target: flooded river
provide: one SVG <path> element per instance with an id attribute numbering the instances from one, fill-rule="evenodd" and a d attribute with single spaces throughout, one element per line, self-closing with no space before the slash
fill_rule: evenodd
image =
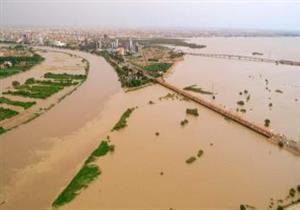
<path id="1" fill-rule="evenodd" d="M 239 209 L 240 204 L 249 204 L 265 210 L 272 199 L 284 199 L 290 188 L 300 184 L 300 158 L 267 142 L 265 138 L 235 123 L 226 120 L 217 114 L 192 102 L 168 99 L 159 100 L 158 98 L 170 92 L 157 84 L 134 92 L 124 93 L 113 70 L 102 58 L 80 52 L 74 52 L 90 61 L 90 73 L 86 82 L 75 92 L 51 110 L 35 120 L 0 137 L 1 180 L 0 201 L 6 201 L 0 208 L 9 210 L 16 209 L 49 209 L 52 202 L 74 175 L 90 152 L 98 145 L 101 139 L 109 135 L 112 142 L 116 147 L 115 152 L 96 161 L 102 172 L 99 178 L 70 203 L 61 209 L 177 209 Z M 299 97 L 299 67 L 279 66 L 270 64 L 243 62 L 191 56 L 186 56 L 184 60 L 176 65 L 166 79 L 172 84 L 182 87 L 193 84 L 197 84 L 204 89 L 211 90 L 217 93 L 215 101 L 235 111 L 237 102 L 240 98 L 239 92 L 247 89 L 252 97 L 246 105 L 247 112 L 243 115 L 261 123 L 267 115 L 271 120 L 271 127 L 292 137 L 296 138 L 299 133 L 296 126 L 299 121 L 299 102 L 294 99 Z M 128 121 L 128 127 L 120 131 L 109 132 L 125 109 L 138 106 Z M 227 48 L 227 38 L 223 38 L 224 46 L 221 41 L 195 40 L 208 45 L 206 50 L 210 50 L 209 43 L 220 53 Z M 200 148 L 204 151 L 204 155 L 189 166 L 184 161 L 191 156 L 195 156 Z M 186 116 L 185 112 L 186 108 L 198 108 L 200 117 Z M 232 50 L 239 47 L 239 42 L 230 41 Z M 265 90 L 265 78 L 268 79 L 271 92 Z M 179 123 L 186 118 L 190 122 L 183 128 Z M 273 104 L 272 110 L 267 106 L 270 99 Z M 273 91 L 278 88 L 282 90 L 282 95 Z M 155 104 L 148 104 L 149 100 L 153 100 Z M 277 38 L 273 45 L 279 45 Z M 211 96 L 203 96 L 212 101 Z M 257 43 L 266 43 L 262 39 Z"/>

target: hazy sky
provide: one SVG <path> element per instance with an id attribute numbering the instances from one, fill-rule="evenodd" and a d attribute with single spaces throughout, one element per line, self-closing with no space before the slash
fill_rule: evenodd
<path id="1" fill-rule="evenodd" d="M 257 29 L 300 30 L 300 0 L 284 0 L 280 1 L 270 0 L 259 1 L 233 0 L 206 1 L 196 0 L 147 0 L 66 0 L 0 0 L 1 12 L 0 16 L 2 25 L 27 26 L 89 26 L 112 27 L 182 27 L 205 28 L 232 28 Z"/>

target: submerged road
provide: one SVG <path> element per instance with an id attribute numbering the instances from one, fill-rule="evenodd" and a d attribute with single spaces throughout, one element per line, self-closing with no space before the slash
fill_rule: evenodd
<path id="1" fill-rule="evenodd" d="M 100 113 L 110 96 L 122 90 L 117 76 L 111 66 L 101 57 L 84 52 L 67 50 L 55 50 L 57 51 L 65 52 L 78 55 L 89 61 L 90 67 L 87 79 L 77 90 L 47 112 L 34 120 L 0 136 L 0 209 L 10 210 L 23 209 L 47 209 L 50 205 L 56 195 L 65 184 L 65 180 L 69 180 L 80 163 L 86 157 L 99 141 L 99 134 L 86 134 L 85 138 L 81 138 L 73 142 L 74 137 L 67 146 L 60 146 L 65 144 L 64 138 L 79 130 L 92 120 Z M 53 147 L 58 147 L 58 153 L 54 155 L 50 154 Z M 48 50 L 54 50 L 53 48 L 42 48 Z"/>

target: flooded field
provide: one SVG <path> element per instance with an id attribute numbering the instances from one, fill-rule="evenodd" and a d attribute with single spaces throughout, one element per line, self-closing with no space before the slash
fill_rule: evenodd
<path id="1" fill-rule="evenodd" d="M 17 209 L 51 209 L 51 204 L 80 168 L 82 164 L 103 138 L 108 135 L 115 146 L 115 152 L 96 161 L 102 172 L 97 180 L 93 182 L 72 201 L 61 209 L 190 209 L 239 209 L 240 204 L 247 204 L 266 210 L 271 200 L 285 199 L 290 189 L 300 184 L 300 162 L 298 157 L 267 142 L 265 138 L 190 101 L 174 99 L 158 99 L 171 92 L 157 85 L 153 85 L 136 91 L 125 93 L 121 88 L 113 69 L 100 57 L 80 52 L 73 52 L 90 61 L 90 71 L 87 81 L 75 92 L 39 118 L 0 137 L 0 159 L 5 160 L 1 168 L 0 209 L 10 210 Z M 246 112 L 240 114 L 262 124 L 267 116 L 271 121 L 270 127 L 296 140 L 299 136 L 300 112 L 299 108 L 300 92 L 299 67 L 295 67 L 189 56 L 185 56 L 184 61 L 178 62 L 166 79 L 169 83 L 182 87 L 196 84 L 203 89 L 216 93 L 213 100 L 211 95 L 200 95 L 236 111 L 238 100 L 244 100 Z M 224 50 L 229 48 L 228 41 L 233 52 L 239 54 L 263 50 L 252 45 L 239 48 L 240 39 L 235 42 L 226 38 L 192 40 L 209 46 L 202 51 L 211 50 L 212 53 L 228 53 Z M 129 118 L 127 127 L 119 131 L 110 131 L 125 110 L 137 106 Z M 283 40 L 283 44 L 275 37 L 273 41 L 256 38 L 258 47 L 262 43 L 275 49 L 279 46 L 294 42 Z M 203 155 L 190 165 L 185 162 L 190 156 L 196 156 L 200 148 L 204 151 Z M 186 116 L 186 108 L 198 108 L 199 117 Z M 294 48 L 294 44 L 288 58 L 298 59 L 300 56 Z M 241 94 L 246 89 L 252 97 L 246 102 L 245 93 Z M 188 119 L 188 123 L 184 126 L 179 125 L 183 119 Z M 277 93 L 275 89 L 280 89 L 283 93 Z M 272 101 L 273 107 L 267 106 Z M 149 105 L 150 100 L 155 103 Z"/>
<path id="2" fill-rule="evenodd" d="M 32 121 L 0 136 L 0 160 L 1 158 L 0 171 L 0 199 L 4 204 L 0 205 L 0 209 L 16 209 L 20 208 L 37 209 L 44 209 L 48 207 L 57 193 L 64 184 L 64 181 L 70 178 L 77 165 L 84 159 L 97 143 L 98 136 L 101 134 L 101 129 L 96 130 L 96 134 L 90 131 L 84 131 L 84 136 L 77 135 L 76 131 L 84 129 L 100 112 L 103 108 L 104 102 L 114 93 L 120 90 L 120 85 L 114 72 L 109 65 L 101 58 L 85 53 L 64 50 L 64 52 L 69 52 L 74 53 L 88 60 L 90 64 L 89 76 L 85 82 L 74 92 L 44 114 Z M 63 139 L 71 139 L 68 141 Z"/>
<path id="3" fill-rule="evenodd" d="M 278 65 L 266 63 L 240 61 L 192 56 L 187 55 L 185 60 L 174 67 L 173 72 L 166 80 L 170 83 L 183 88 L 191 85 L 196 84 L 205 90 L 215 93 L 215 100 L 213 100 L 211 95 L 206 95 L 195 93 L 193 94 L 206 98 L 235 112 L 237 108 L 246 110 L 246 113 L 239 112 L 241 116 L 256 122 L 263 124 L 266 118 L 271 119 L 270 127 L 279 133 L 286 135 L 287 137 L 296 141 L 300 141 L 300 66 L 294 66 Z M 193 42 L 205 44 L 208 47 L 200 50 L 188 50 L 195 52 L 247 55 L 249 56 L 253 52 L 262 52 L 264 57 L 279 59 L 289 59 L 300 60 L 299 38 L 205 38 L 201 39 L 194 39 Z M 245 105 L 240 107 L 237 103 L 239 101 L 244 101 Z M 247 93 L 244 93 L 245 89 Z"/>

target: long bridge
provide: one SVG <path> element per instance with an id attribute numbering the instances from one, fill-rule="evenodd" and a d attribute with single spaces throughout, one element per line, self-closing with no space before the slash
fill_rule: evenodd
<path id="1" fill-rule="evenodd" d="M 258 62 L 273 63 L 279 65 L 277 64 L 287 65 L 300 66 L 300 61 L 296 61 L 281 59 L 273 59 L 260 57 L 246 56 L 241 55 L 225 54 L 221 54 L 203 53 L 195 53 L 185 52 L 185 54 L 189 55 L 207 57 L 225 59 L 236 60 L 247 61 Z"/>
<path id="2" fill-rule="evenodd" d="M 226 118 L 231 120 L 267 138 L 269 141 L 278 145 L 282 143 L 285 149 L 286 149 L 296 155 L 300 156 L 300 145 L 296 142 L 288 139 L 282 135 L 280 135 L 276 133 L 270 129 L 264 126 L 257 124 L 239 116 L 238 114 L 225 109 L 222 107 L 213 103 L 209 102 L 204 99 L 195 96 L 175 86 L 168 83 L 162 78 L 155 78 L 154 81 L 162 86 L 167 88 L 205 107 L 225 117 Z"/>
<path id="3" fill-rule="evenodd" d="M 156 78 L 155 81 L 159 84 L 183 96 L 207 108 L 217 113 L 246 127 L 268 138 L 271 138 L 276 135 L 269 129 L 265 127 L 263 127 L 259 125 L 249 121 L 243 118 L 235 113 L 228 110 L 226 110 L 222 107 L 215 104 L 207 101 L 199 97 L 197 97 L 189 93 L 188 92 L 178 88 L 177 87 L 166 82 L 162 79 L 160 78 Z"/>
<path id="4" fill-rule="evenodd" d="M 132 63 L 128 62 L 130 68 L 135 69 L 148 78 L 154 82 L 164 87 L 197 103 L 223 116 L 227 119 L 234 121 L 239 124 L 265 137 L 271 142 L 278 145 L 283 145 L 285 149 L 291 152 L 296 155 L 300 156 L 300 144 L 292 140 L 288 140 L 285 136 L 278 134 L 266 127 L 250 121 L 242 117 L 236 113 L 228 110 L 214 103 L 212 103 L 202 98 L 194 96 L 194 95 L 186 91 L 166 82 L 162 77 L 156 78 L 152 76 L 147 72 L 143 69 L 136 65 Z"/>

